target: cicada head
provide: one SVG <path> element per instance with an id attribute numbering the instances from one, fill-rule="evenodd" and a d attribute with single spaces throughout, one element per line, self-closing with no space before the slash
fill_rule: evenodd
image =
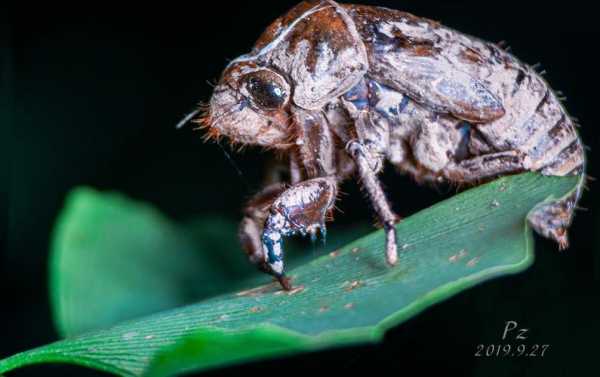
<path id="1" fill-rule="evenodd" d="M 213 93 L 205 114 L 198 122 L 207 130 L 207 138 L 217 138 L 225 135 L 233 144 L 256 145 L 267 147 L 281 148 L 287 145 L 290 133 L 288 124 L 289 114 L 289 102 L 291 87 L 283 76 L 271 69 L 258 66 L 252 62 L 241 61 L 233 63 L 227 67 Z"/>
<path id="2" fill-rule="evenodd" d="M 339 4 L 329 0 L 302 2 L 272 23 L 260 37 L 249 54 L 238 57 L 225 70 L 211 98 L 206 115 L 200 121 L 208 130 L 208 138 L 225 136 L 234 143 L 264 146 L 283 149 L 293 141 L 294 133 L 289 121 L 298 108 L 317 113 L 338 97 L 352 88 L 362 79 L 368 68 L 366 49 L 358 34 L 351 18 Z"/>

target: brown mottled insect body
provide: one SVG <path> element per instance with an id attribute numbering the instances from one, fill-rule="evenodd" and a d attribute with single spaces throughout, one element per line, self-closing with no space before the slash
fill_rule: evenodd
<path id="1" fill-rule="evenodd" d="M 390 265 L 397 261 L 397 243 L 394 225 L 398 218 L 391 209 L 377 177 L 386 160 L 420 182 L 477 183 L 497 176 L 527 171 L 538 171 L 547 175 L 579 175 L 584 180 L 584 151 L 572 121 L 548 84 L 533 70 L 496 45 L 468 36 L 429 20 L 391 9 L 354 5 L 344 5 L 324 0 L 301 3 L 268 27 L 249 54 L 232 61 L 225 71 L 212 97 L 208 113 L 200 121 L 211 137 L 226 136 L 234 143 L 260 145 L 283 151 L 289 164 L 290 182 L 269 186 L 248 203 L 240 231 L 243 246 L 251 261 L 278 278 L 285 289 L 291 286 L 284 276 L 282 237 L 294 234 L 314 234 L 325 229 L 325 221 L 332 212 L 339 182 L 356 174 L 367 193 L 387 237 L 386 255 Z M 537 232 L 558 242 L 561 248 L 567 247 L 567 233 L 582 184 L 570 196 L 536 207 L 528 221 Z"/>

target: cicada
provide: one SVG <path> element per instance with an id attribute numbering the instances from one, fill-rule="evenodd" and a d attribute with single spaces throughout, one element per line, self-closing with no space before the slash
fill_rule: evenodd
<path id="1" fill-rule="evenodd" d="M 556 176 L 575 175 L 581 177 L 577 189 L 564 197 L 539 205 L 528 216 L 529 224 L 540 234 L 557 242 L 561 250 L 568 246 L 567 231 L 581 193 L 585 167 L 584 150 L 573 121 L 554 92 L 536 70 L 520 61 L 498 45 L 462 33 L 428 19 L 386 8 L 337 3 L 329 0 L 302 2 L 272 23 L 259 38 L 250 53 L 236 58 L 225 69 L 206 108 L 193 113 L 194 120 L 204 128 L 208 139 L 228 138 L 233 144 L 262 146 L 280 153 L 288 169 L 287 180 L 268 185 L 247 203 L 239 232 L 242 245 L 251 262 L 278 279 L 284 289 L 291 289 L 291 283 L 285 275 L 283 238 L 295 234 L 311 235 L 325 231 L 325 222 L 331 218 L 340 182 L 353 177 L 363 186 L 386 236 L 385 256 L 390 265 L 397 264 L 398 246 L 395 225 L 399 218 L 391 209 L 378 177 L 386 161 L 418 182 L 475 184 L 500 176 L 529 171 Z"/>

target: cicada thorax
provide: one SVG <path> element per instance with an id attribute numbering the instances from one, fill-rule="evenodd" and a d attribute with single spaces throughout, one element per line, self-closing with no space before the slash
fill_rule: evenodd
<path id="1" fill-rule="evenodd" d="M 255 61 L 260 65 L 271 67 L 285 73 L 294 88 L 293 101 L 295 106 L 308 110 L 320 110 L 332 99 L 341 95 L 355 85 L 367 71 L 368 65 L 367 53 L 353 21 L 340 5 L 332 1 L 318 1 L 302 2 L 271 24 L 258 40 L 251 54 L 241 58 Z"/>

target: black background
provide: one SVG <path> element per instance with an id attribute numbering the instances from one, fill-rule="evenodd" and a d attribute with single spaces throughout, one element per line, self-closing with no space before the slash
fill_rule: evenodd
<path id="1" fill-rule="evenodd" d="M 222 212 L 237 220 L 242 202 L 260 185 L 262 167 L 268 156 L 255 149 L 234 156 L 251 187 L 247 189 L 216 145 L 202 143 L 200 135 L 189 129 L 176 132 L 172 126 L 198 102 L 210 98 L 211 87 L 206 80 L 216 80 L 228 60 L 248 51 L 264 27 L 294 4 L 290 1 L 266 2 L 221 1 L 191 5 L 164 2 L 127 9 L 102 3 L 65 7 L 31 5 L 1 13 L 1 38 L 2 141 L 0 157 L 3 161 L 1 194 L 7 197 L 6 224 L 0 228 L 4 251 L 0 256 L 0 358 L 58 339 L 51 322 L 47 289 L 47 258 L 50 230 L 67 191 L 80 184 L 123 191 L 132 197 L 151 202 L 175 219 L 184 219 L 195 214 Z M 571 231 L 571 249 L 559 255 L 553 243 L 536 237 L 536 263 L 522 274 L 488 282 L 438 305 L 388 333 L 384 343 L 374 346 L 354 347 L 212 371 L 207 375 L 267 374 L 331 370 L 344 374 L 359 371 L 379 373 L 428 375 L 435 372 L 477 376 L 540 375 L 579 375 L 592 373 L 600 332 L 598 302 L 600 223 L 596 184 L 592 183 L 581 204 L 589 210 L 579 212 Z M 388 6 L 431 18 L 462 31 L 492 41 L 507 40 L 514 54 L 530 64 L 541 62 L 551 86 L 565 93 L 570 113 L 580 119 L 582 140 L 592 149 L 588 154 L 588 173 L 598 177 L 597 166 L 599 96 L 598 23 L 593 9 L 571 3 L 509 6 L 504 3 L 382 0 L 362 3 Z M 474 358 L 477 344 L 499 343 L 504 323 L 510 319 L 529 329 L 529 343 L 551 344 L 545 357 L 517 360 Z M 406 216 L 452 195 L 453 190 L 418 187 L 409 179 L 386 172 L 384 179 L 397 213 Z M 350 194 L 340 206 L 346 214 L 338 216 L 337 227 L 371 217 L 369 209 L 352 182 L 342 188 Z M 15 376 L 104 375 L 68 366 L 36 366 L 16 372 Z"/>

